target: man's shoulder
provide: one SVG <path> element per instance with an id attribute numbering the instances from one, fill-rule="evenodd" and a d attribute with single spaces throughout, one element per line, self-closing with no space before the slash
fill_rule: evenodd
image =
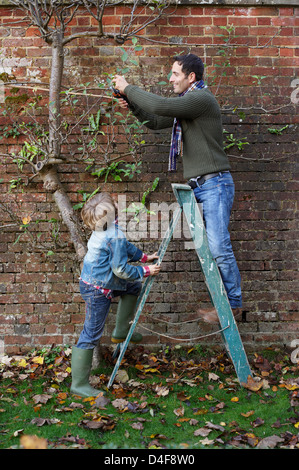
<path id="1" fill-rule="evenodd" d="M 193 96 L 193 98 L 203 105 L 209 105 L 210 107 L 213 106 L 218 108 L 219 106 L 218 102 L 215 96 L 212 92 L 208 87 L 207 87 L 200 89 L 192 91 L 193 92 L 186 94 L 192 96 Z"/>
<path id="2" fill-rule="evenodd" d="M 209 98 L 215 99 L 215 97 L 211 90 L 206 86 L 204 88 L 198 89 L 193 90 L 191 94 L 190 92 L 190 95 L 193 94 L 197 96 L 205 96 Z"/>

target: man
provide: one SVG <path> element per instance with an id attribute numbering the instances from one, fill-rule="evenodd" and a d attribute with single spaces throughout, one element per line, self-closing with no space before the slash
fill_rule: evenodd
<path id="1" fill-rule="evenodd" d="M 179 97 L 171 98 L 166 98 L 147 92 L 136 86 L 129 84 L 123 76 L 116 75 L 114 79 L 115 87 L 128 99 L 130 107 L 135 116 L 150 129 L 158 129 L 173 127 L 169 163 L 169 171 L 175 171 L 177 157 L 181 155 L 183 164 L 184 176 L 193 190 L 197 201 L 203 205 L 203 214 L 210 250 L 218 266 L 228 297 L 232 309 L 235 315 L 240 315 L 242 305 L 241 278 L 231 244 L 228 228 L 230 215 L 234 197 L 234 184 L 230 171 L 230 164 L 223 148 L 223 135 L 221 115 L 220 109 L 216 99 L 204 84 L 203 79 L 204 66 L 201 59 L 193 54 L 175 56 L 170 79 L 174 93 Z M 207 322 L 214 322 L 218 320 L 215 308 L 211 309 L 200 309 L 199 312 Z M 121 99 L 120 103 L 124 108 L 128 104 Z"/>

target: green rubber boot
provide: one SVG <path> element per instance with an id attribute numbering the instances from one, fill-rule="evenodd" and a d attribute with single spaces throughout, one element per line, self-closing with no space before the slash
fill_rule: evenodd
<path id="1" fill-rule="evenodd" d="M 116 325 L 112 333 L 111 341 L 114 343 L 118 343 L 123 342 L 126 338 L 130 328 L 130 322 L 134 316 L 136 304 L 138 299 L 136 296 L 127 294 L 120 298 L 118 305 L 116 319 Z M 134 344 L 140 343 L 144 337 L 139 333 L 134 332 L 131 337 L 130 342 Z"/>
<path id="2" fill-rule="evenodd" d="M 72 358 L 71 363 L 72 375 L 72 379 L 71 392 L 82 397 L 86 397 L 97 396 L 102 391 L 94 389 L 89 383 L 89 378 L 91 369 L 93 353 L 93 349 L 81 349 L 74 346 L 72 348 Z"/>

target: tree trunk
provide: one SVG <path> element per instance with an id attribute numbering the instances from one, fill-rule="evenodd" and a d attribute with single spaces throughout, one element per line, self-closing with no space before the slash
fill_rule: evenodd
<path id="1" fill-rule="evenodd" d="M 60 96 L 62 81 L 64 61 L 64 49 L 62 43 L 63 38 L 61 31 L 56 31 L 53 36 L 52 45 L 52 59 L 49 94 L 49 151 L 48 160 L 40 172 L 44 185 L 44 189 L 52 193 L 63 220 L 68 229 L 79 261 L 83 261 L 82 260 L 87 251 L 86 243 L 83 235 L 77 215 L 73 209 L 70 199 L 64 190 L 59 178 L 57 171 L 57 164 L 63 162 L 61 159 L 61 147 L 60 128 L 61 124 L 60 105 Z"/>
<path id="2" fill-rule="evenodd" d="M 60 97 L 64 63 L 64 49 L 62 43 L 63 38 L 61 31 L 55 31 L 52 40 L 52 59 L 50 80 L 49 93 L 49 163 L 55 163 L 55 161 L 60 159 L 61 149 L 61 139 L 60 134 L 61 130 Z"/>
<path id="3" fill-rule="evenodd" d="M 45 190 L 51 192 L 61 214 L 63 221 L 69 230 L 71 239 L 73 243 L 79 261 L 81 262 L 87 251 L 87 247 L 81 232 L 80 223 L 68 196 L 64 190 L 60 180 L 55 166 L 46 166 L 41 172 L 41 176 L 43 180 Z"/>

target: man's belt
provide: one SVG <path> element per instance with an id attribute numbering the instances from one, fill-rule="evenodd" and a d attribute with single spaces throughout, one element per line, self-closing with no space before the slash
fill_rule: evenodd
<path id="1" fill-rule="evenodd" d="M 193 189 L 199 186 L 205 182 L 207 180 L 222 174 L 223 173 L 227 173 L 228 171 L 229 170 L 225 170 L 225 171 L 214 173 L 207 174 L 202 176 L 198 176 L 197 178 L 193 178 L 188 181 L 188 185 Z"/>

